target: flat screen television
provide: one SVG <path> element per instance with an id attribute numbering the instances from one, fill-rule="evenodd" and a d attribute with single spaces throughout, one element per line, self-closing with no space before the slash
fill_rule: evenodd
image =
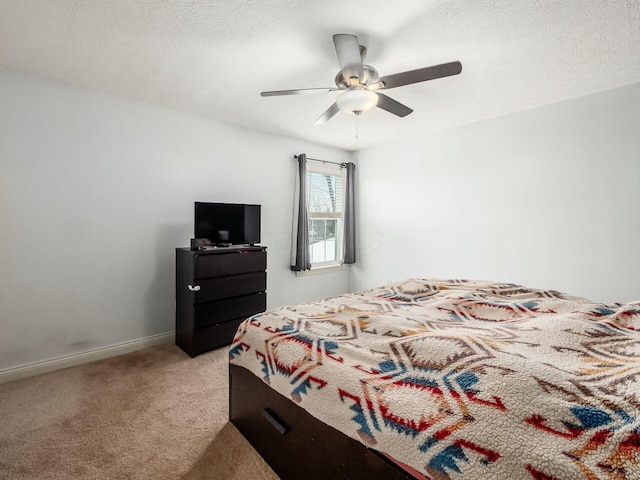
<path id="1" fill-rule="evenodd" d="M 261 205 L 199 202 L 195 202 L 195 209 L 194 232 L 195 238 L 207 239 L 217 246 L 242 245 L 254 245 L 260 243 L 261 220 Z"/>

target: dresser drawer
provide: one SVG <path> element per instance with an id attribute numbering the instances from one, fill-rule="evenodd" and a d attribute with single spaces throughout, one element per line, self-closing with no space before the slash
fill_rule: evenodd
<path id="1" fill-rule="evenodd" d="M 195 330 L 193 341 L 194 356 L 210 350 L 229 345 L 232 341 L 234 337 L 238 327 L 245 318 L 241 318 L 217 324 L 207 327 Z"/>
<path id="2" fill-rule="evenodd" d="M 195 303 L 200 303 L 218 300 L 226 298 L 244 295 L 261 292 L 266 290 L 266 272 L 261 272 L 198 280 L 197 284 L 201 289 L 195 293 Z"/>
<path id="3" fill-rule="evenodd" d="M 220 253 L 204 255 L 196 255 L 194 259 L 194 278 L 198 279 L 205 278 L 264 271 L 266 268 L 266 251 L 248 251 L 238 250 L 227 253 Z"/>
<path id="4" fill-rule="evenodd" d="M 239 318 L 246 318 L 252 315 L 266 310 L 266 293 L 260 293 L 214 301 L 196 304 L 195 307 L 195 328 L 199 328 L 226 321 Z"/>

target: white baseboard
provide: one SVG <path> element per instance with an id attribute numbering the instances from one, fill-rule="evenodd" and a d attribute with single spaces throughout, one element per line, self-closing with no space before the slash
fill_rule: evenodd
<path id="1" fill-rule="evenodd" d="M 49 372 L 94 361 L 135 351 L 175 341 L 175 331 L 166 333 L 129 341 L 118 344 L 60 357 L 11 368 L 0 370 L 0 383 L 6 382 Z"/>

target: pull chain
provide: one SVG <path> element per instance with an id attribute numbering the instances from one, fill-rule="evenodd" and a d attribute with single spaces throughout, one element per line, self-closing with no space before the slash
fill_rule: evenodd
<path id="1" fill-rule="evenodd" d="M 355 118 L 355 139 L 358 139 L 358 121 L 359 115 L 360 114 L 356 113 Z"/>

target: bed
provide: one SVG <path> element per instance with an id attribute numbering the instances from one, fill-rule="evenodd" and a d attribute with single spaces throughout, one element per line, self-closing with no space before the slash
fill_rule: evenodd
<path id="1" fill-rule="evenodd" d="M 487 281 L 411 279 L 374 289 L 283 308 L 250 317 L 240 325 L 229 351 L 230 375 L 230 419 L 282 478 L 513 479 L 640 479 L 640 302 L 607 305 L 553 291 Z"/>

